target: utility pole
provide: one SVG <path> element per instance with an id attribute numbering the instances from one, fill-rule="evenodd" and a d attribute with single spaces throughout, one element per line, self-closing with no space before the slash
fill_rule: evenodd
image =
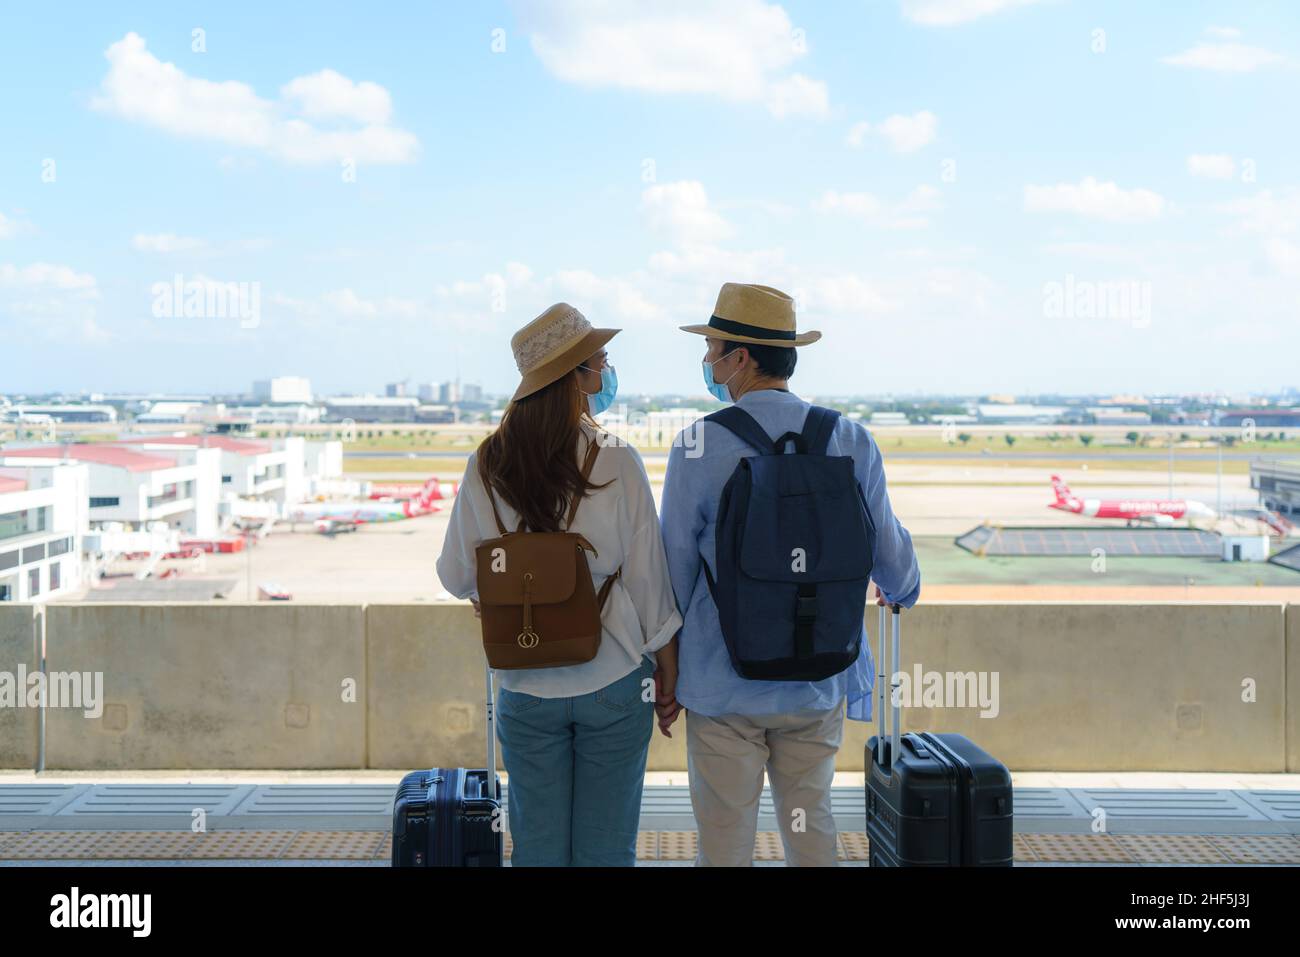
<path id="1" fill-rule="evenodd" d="M 1168 443 L 1169 451 L 1168 480 L 1168 498 L 1173 500 L 1174 472 L 1174 434 L 1170 430 Z"/>
<path id="2" fill-rule="evenodd" d="M 1223 512 L 1222 491 L 1222 466 L 1223 462 L 1222 451 L 1222 442 L 1216 443 L 1217 455 L 1216 482 L 1216 514 L 1221 517 Z"/>

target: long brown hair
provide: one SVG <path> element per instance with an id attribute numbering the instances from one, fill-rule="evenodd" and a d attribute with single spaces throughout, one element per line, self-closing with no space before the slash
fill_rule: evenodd
<path id="1" fill-rule="evenodd" d="M 587 415 L 586 396 L 578 387 L 575 370 L 542 389 L 509 404 L 496 431 L 479 445 L 477 463 L 479 475 L 484 484 L 517 512 L 528 530 L 536 532 L 559 532 L 575 497 L 606 486 L 584 481 L 576 457 L 582 422 L 596 423 Z"/>

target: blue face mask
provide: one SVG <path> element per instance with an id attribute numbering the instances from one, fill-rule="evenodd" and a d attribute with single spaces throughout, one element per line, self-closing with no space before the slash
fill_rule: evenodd
<path id="1" fill-rule="evenodd" d="M 735 373 L 722 383 L 714 382 L 712 364 L 706 360 L 702 364 L 705 385 L 709 392 L 720 402 L 728 402 L 732 401 L 727 385 L 735 375 Z"/>
<path id="2" fill-rule="evenodd" d="M 612 365 L 607 365 L 600 371 L 602 386 L 600 392 L 588 394 L 589 409 L 592 416 L 596 416 L 604 412 L 612 405 L 617 393 L 617 377 L 615 369 Z M 589 371 L 597 371 L 581 365 L 580 368 Z"/>

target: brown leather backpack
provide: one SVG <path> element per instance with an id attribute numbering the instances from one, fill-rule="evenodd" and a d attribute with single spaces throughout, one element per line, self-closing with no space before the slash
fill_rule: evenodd
<path id="1" fill-rule="evenodd" d="M 601 612 L 621 568 L 608 577 L 598 592 L 594 588 L 586 552 L 597 555 L 595 548 L 580 534 L 569 532 L 524 532 L 522 520 L 518 531 L 506 532 L 490 486 L 486 489 L 501 537 L 485 541 L 476 548 L 477 577 L 483 640 L 489 667 L 506 670 L 569 666 L 590 661 L 596 656 L 601 638 Z M 593 439 L 583 462 L 582 475 L 584 482 L 588 479 L 601 446 Z M 570 506 L 565 527 L 570 528 L 583 497 L 578 494 Z"/>

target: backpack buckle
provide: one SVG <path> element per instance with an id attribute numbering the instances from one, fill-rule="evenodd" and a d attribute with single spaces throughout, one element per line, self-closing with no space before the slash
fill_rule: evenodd
<path id="1" fill-rule="evenodd" d="M 812 620 L 816 618 L 818 613 L 818 600 L 816 595 L 801 595 L 797 597 L 796 612 L 796 619 L 801 620 Z"/>

